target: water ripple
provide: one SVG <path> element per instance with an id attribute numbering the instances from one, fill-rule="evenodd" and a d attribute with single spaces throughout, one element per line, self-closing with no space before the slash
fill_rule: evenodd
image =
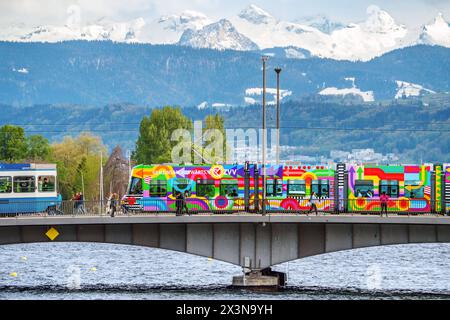
<path id="1" fill-rule="evenodd" d="M 275 266 L 275 270 L 288 273 L 288 286 L 277 292 L 255 292 L 230 288 L 232 277 L 241 273 L 240 267 L 214 260 L 176 252 L 141 247 L 88 243 L 35 243 L 37 244 L 0 245 L 0 299 L 206 299 L 384 299 L 450 299 L 450 244 L 402 245 L 360 249 L 333 253 L 311 257 Z"/>

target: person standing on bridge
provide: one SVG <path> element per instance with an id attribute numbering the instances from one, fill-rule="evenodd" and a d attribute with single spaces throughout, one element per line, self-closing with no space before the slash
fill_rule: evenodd
<path id="1" fill-rule="evenodd" d="M 73 208 L 75 213 L 78 214 L 79 208 L 79 193 L 75 193 L 72 198 L 73 204 Z"/>
<path id="2" fill-rule="evenodd" d="M 307 213 L 308 216 L 312 211 L 314 208 L 315 212 L 315 213 L 317 217 L 318 213 L 316 202 L 317 202 L 317 197 L 314 191 L 312 191 L 309 201 L 310 206 L 310 210 Z"/>
<path id="3" fill-rule="evenodd" d="M 189 214 L 190 216 L 187 204 L 187 200 L 189 196 L 189 192 L 187 191 L 185 191 L 184 196 L 182 198 L 182 214 L 184 210 L 188 216 Z"/>
<path id="4" fill-rule="evenodd" d="M 388 216 L 387 207 L 388 199 L 389 201 L 389 196 L 385 194 L 387 193 L 385 192 L 384 191 L 380 197 L 381 207 L 381 211 L 380 216 L 384 215 L 383 214 L 383 210 L 384 210 L 386 214 L 386 218 Z"/>
<path id="5" fill-rule="evenodd" d="M 180 191 L 176 191 L 175 197 L 176 211 L 176 216 L 180 216 L 182 212 L 182 204 L 183 206 L 182 193 Z"/>
<path id="6" fill-rule="evenodd" d="M 118 197 L 116 193 L 112 193 L 110 203 L 111 217 L 114 217 L 115 213 L 117 209 L 117 203 Z"/>

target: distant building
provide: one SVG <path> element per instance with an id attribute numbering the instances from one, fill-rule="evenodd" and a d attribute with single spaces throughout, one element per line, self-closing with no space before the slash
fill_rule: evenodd
<path id="1" fill-rule="evenodd" d="M 368 163 L 366 162 L 377 163 L 386 163 L 396 161 L 400 158 L 393 153 L 384 154 L 375 152 L 374 149 L 366 148 L 368 149 L 354 149 L 350 152 L 343 151 L 339 150 L 331 150 L 330 155 L 333 161 L 338 162 L 351 162 L 349 163 L 355 162 L 362 163 L 360 162 Z"/>

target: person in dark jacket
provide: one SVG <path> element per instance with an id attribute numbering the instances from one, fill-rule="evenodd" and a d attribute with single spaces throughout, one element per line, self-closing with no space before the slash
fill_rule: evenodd
<path id="1" fill-rule="evenodd" d="M 82 214 L 86 214 L 84 206 L 84 196 L 82 192 L 80 192 L 79 195 L 79 210 L 80 210 Z"/>
<path id="2" fill-rule="evenodd" d="M 181 192 L 176 192 L 175 198 L 176 204 L 176 216 L 180 216 L 181 215 L 182 203 L 182 196 Z"/>
<path id="3" fill-rule="evenodd" d="M 185 191 L 184 196 L 182 198 L 183 203 L 181 204 L 183 205 L 182 208 L 182 212 L 185 211 L 187 215 L 190 215 L 189 212 L 187 204 L 187 198 L 189 198 L 189 192 L 187 191 Z"/>
<path id="4" fill-rule="evenodd" d="M 114 217 L 117 209 L 117 198 L 118 198 L 116 193 L 113 193 L 111 197 L 110 202 L 111 217 Z"/>
<path id="5" fill-rule="evenodd" d="M 383 214 L 383 210 L 385 213 L 387 217 L 388 215 L 387 209 L 389 198 L 389 196 L 385 193 L 387 192 L 383 192 L 381 196 L 380 197 L 381 209 L 380 216 L 384 215 Z"/>
<path id="6" fill-rule="evenodd" d="M 313 190 L 312 192 L 309 201 L 310 208 L 306 215 L 309 215 L 314 209 L 316 217 L 318 214 L 317 205 L 318 197 L 317 197 L 315 192 Z"/>

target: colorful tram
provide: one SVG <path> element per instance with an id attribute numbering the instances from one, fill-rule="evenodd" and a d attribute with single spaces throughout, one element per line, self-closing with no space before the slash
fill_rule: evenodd
<path id="1" fill-rule="evenodd" d="M 398 165 L 360 165 L 339 163 L 334 165 L 266 165 L 266 196 L 265 207 L 267 212 L 300 212 L 309 210 L 309 202 L 312 191 L 318 196 L 316 203 L 318 210 L 334 213 L 345 212 L 380 212 L 380 195 L 384 192 L 389 196 L 388 211 L 403 213 L 445 213 L 450 211 L 450 164 Z M 190 212 L 233 212 L 237 211 L 260 212 L 262 205 L 262 168 L 255 164 L 246 163 L 242 165 L 187 165 L 176 166 L 163 164 L 151 165 L 139 165 L 133 168 L 127 193 L 122 200 L 122 205 L 125 210 L 133 212 L 168 212 L 176 210 L 176 193 L 187 194 L 186 203 Z"/>
<path id="2" fill-rule="evenodd" d="M 57 178 L 56 164 L 1 164 L 0 166 L 0 215 L 12 213 L 31 213 L 46 212 L 50 214 L 54 214 L 58 213 L 58 206 L 61 201 L 61 199 L 57 192 L 56 184 Z"/>

